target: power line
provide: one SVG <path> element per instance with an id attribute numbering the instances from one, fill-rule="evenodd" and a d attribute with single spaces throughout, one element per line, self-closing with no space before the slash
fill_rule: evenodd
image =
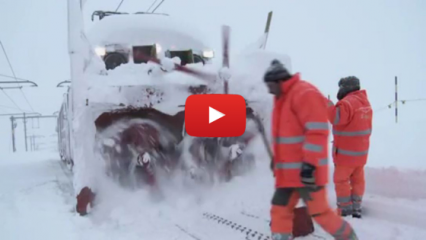
<path id="1" fill-rule="evenodd" d="M 393 102 L 392 102 L 385 106 L 383 106 L 379 108 L 372 110 L 376 113 L 382 112 L 383 111 L 387 109 L 391 109 L 393 105 L 394 106 L 395 105 L 395 101 Z M 403 104 L 407 103 L 408 102 L 419 102 L 426 101 L 426 98 L 418 98 L 416 99 L 410 99 L 400 100 L 396 101 L 399 102 Z"/>
<path id="2" fill-rule="evenodd" d="M 2 42 L 0 40 L 0 44 L 5 55 L 7 61 L 12 72 L 13 76 L 16 82 L 18 80 L 15 73 L 11 63 L 10 61 L 7 53 Z M 22 90 L 23 89 L 19 89 L 28 105 L 29 105 L 32 111 L 34 111 L 34 110 L 32 106 L 28 100 L 26 96 Z M 18 82 L 18 86 L 20 87 L 20 85 Z"/>
<path id="3" fill-rule="evenodd" d="M 124 1 L 125 0 L 121 0 L 121 1 L 117 7 L 115 11 L 116 13 L 118 11 Z"/>
<path id="4" fill-rule="evenodd" d="M 23 81 L 29 81 L 31 80 L 15 77 L 3 74 L 0 74 L 0 77 L 10 78 L 15 79 L 16 82 L 18 80 Z"/>
<path id="5" fill-rule="evenodd" d="M 158 0 L 154 0 L 154 1 L 147 10 L 148 13 L 149 11 L 154 5 Z"/>
<path id="6" fill-rule="evenodd" d="M 388 105 L 377 109 L 373 109 L 373 113 L 379 113 L 385 110 L 390 109 L 390 105 Z"/>
<path id="7" fill-rule="evenodd" d="M 12 72 L 12 74 L 15 80 L 17 81 L 17 78 L 13 68 L 12 69 L 11 63 L 9 59 L 3 44 L 0 40 L 0 44 L 5 55 L 7 61 Z M 20 86 L 19 83 L 18 86 Z"/>
<path id="8" fill-rule="evenodd" d="M 26 96 L 22 90 L 21 88 L 19 89 L 21 93 L 22 93 L 24 98 L 30 107 L 32 111 L 35 111 L 32 106 L 28 100 Z"/>
<path id="9" fill-rule="evenodd" d="M 404 105 L 406 101 L 407 102 L 422 101 L 426 101 L 426 98 L 419 98 L 417 99 L 411 99 L 403 100 L 399 100 L 400 103 L 401 101 Z"/>
<path id="10" fill-rule="evenodd" d="M 3 89 L 0 89 L 6 96 L 17 108 L 18 109 L 23 112 L 24 112 L 16 103 Z"/>
<path id="11" fill-rule="evenodd" d="M 17 108 L 16 107 L 12 107 L 3 105 L 0 105 L 0 109 L 10 109 L 16 110 Z M 9 111 L 11 110 L 7 110 Z"/>
<path id="12" fill-rule="evenodd" d="M 151 13 L 154 13 L 158 7 L 160 7 L 165 0 L 162 0 L 157 6 Z"/>
<path id="13" fill-rule="evenodd" d="M 0 105 L 0 108 L 6 108 L 13 109 L 17 109 L 14 107 L 12 107 L 4 105 Z"/>

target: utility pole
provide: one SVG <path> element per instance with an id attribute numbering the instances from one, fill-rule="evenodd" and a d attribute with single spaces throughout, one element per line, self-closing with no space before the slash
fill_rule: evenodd
<path id="1" fill-rule="evenodd" d="M 27 140 L 27 136 L 26 121 L 26 115 L 24 112 L 23 114 L 24 130 L 25 142 L 25 146 L 26 152 L 28 151 Z"/>
<path id="2" fill-rule="evenodd" d="M 16 126 L 15 123 L 14 118 L 12 115 L 10 119 L 11 119 L 12 134 L 12 138 L 13 152 L 16 152 L 15 137 L 15 130 Z"/>
<path id="3" fill-rule="evenodd" d="M 16 113 L 4 114 L 0 114 L 0 117 L 6 116 L 10 116 L 11 123 L 13 151 L 14 152 L 16 152 L 16 139 L 15 130 L 17 126 L 17 124 L 16 120 L 21 119 L 25 120 L 24 121 L 24 128 L 25 138 L 26 136 L 27 135 L 26 128 L 26 119 L 29 118 L 34 118 L 38 116 L 41 116 L 41 114 L 36 112 L 26 112 L 28 113 L 22 112 L 24 113 Z M 26 138 L 25 139 L 26 149 L 27 151 L 27 142 Z M 15 117 L 15 116 L 23 115 L 23 117 Z"/>
<path id="4" fill-rule="evenodd" d="M 42 118 L 55 118 L 55 119 L 59 116 L 53 115 L 41 115 L 39 114 L 35 116 L 27 116 L 26 113 L 23 113 L 23 117 L 13 117 L 14 120 L 19 119 L 23 119 L 24 123 L 25 147 L 27 152 L 28 151 L 28 147 L 27 138 L 30 138 L 30 142 L 35 140 L 31 140 L 31 137 L 28 137 L 27 134 L 26 122 L 28 119 L 32 119 L 37 118 L 37 119 Z M 35 146 L 35 143 L 34 144 Z"/>
<path id="5" fill-rule="evenodd" d="M 23 114 L 30 115 L 41 115 L 40 113 L 32 112 L 28 113 L 18 113 L 4 114 L 0 114 L 0 117 L 5 116 L 11 116 L 11 118 L 12 136 L 13 152 L 16 152 L 15 132 L 16 127 L 17 125 L 15 121 L 15 120 L 19 118 L 20 117 L 13 117 L 16 115 L 25 115 Z"/>

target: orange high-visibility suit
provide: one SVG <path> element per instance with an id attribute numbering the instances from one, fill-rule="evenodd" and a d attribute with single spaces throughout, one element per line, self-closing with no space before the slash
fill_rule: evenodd
<path id="1" fill-rule="evenodd" d="M 342 215 L 351 214 L 351 212 L 360 212 L 362 199 L 365 190 L 364 167 L 367 161 L 369 147 L 370 141 L 369 141 L 372 130 L 372 110 L 365 90 L 359 90 L 350 93 L 341 100 L 337 102 L 335 106 L 329 100 L 329 119 L 333 126 L 333 136 L 334 136 L 332 153 L 335 166 L 334 179 L 338 207 L 339 211 Z"/>
<path id="2" fill-rule="evenodd" d="M 295 74 L 292 78 L 281 83 L 282 95 L 275 99 L 272 123 L 272 132 L 274 139 L 274 170 L 276 190 L 272 200 L 271 217 L 272 239 L 287 240 L 292 239 L 292 223 L 294 215 L 293 211 L 299 199 L 303 199 L 311 216 L 323 229 L 339 240 L 357 239 L 351 226 L 334 212 L 329 206 L 325 186 L 328 181 L 328 138 L 329 134 L 327 110 L 327 100 L 314 85 L 300 79 L 299 74 Z M 316 167 L 315 174 L 316 188 L 308 188 L 301 181 L 300 173 L 303 161 Z"/>

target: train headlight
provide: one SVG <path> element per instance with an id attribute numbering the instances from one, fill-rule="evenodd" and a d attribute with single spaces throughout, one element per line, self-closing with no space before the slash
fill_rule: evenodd
<path id="1" fill-rule="evenodd" d="M 204 58 L 213 58 L 214 56 L 214 51 L 210 50 L 204 50 L 202 54 Z"/>
<path id="2" fill-rule="evenodd" d="M 156 53 L 158 54 L 161 53 L 162 49 L 161 45 L 157 44 L 155 44 L 156 49 Z"/>
<path id="3" fill-rule="evenodd" d="M 106 55 L 106 49 L 103 47 L 97 47 L 95 48 L 95 52 L 98 56 L 102 57 Z"/>

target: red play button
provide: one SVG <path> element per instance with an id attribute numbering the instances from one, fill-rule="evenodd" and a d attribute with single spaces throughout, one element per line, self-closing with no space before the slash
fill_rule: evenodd
<path id="1" fill-rule="evenodd" d="M 227 94 L 205 94 L 201 95 L 192 95 L 187 98 L 185 106 L 185 125 L 186 131 L 190 136 L 199 137 L 233 137 L 240 136 L 245 132 L 246 124 L 246 104 L 244 99 L 241 95 Z"/>

